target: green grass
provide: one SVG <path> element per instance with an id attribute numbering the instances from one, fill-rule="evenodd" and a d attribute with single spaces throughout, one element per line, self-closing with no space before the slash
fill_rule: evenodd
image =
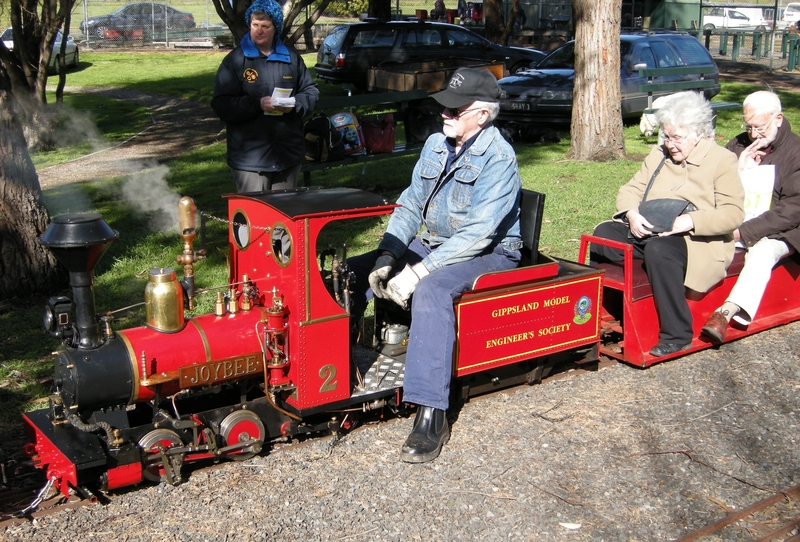
<path id="1" fill-rule="evenodd" d="M 68 86 L 81 86 L 124 87 L 146 92 L 158 93 L 206 102 L 210 102 L 215 74 L 225 54 L 224 52 L 210 51 L 179 53 L 146 51 L 125 53 L 113 52 L 92 52 L 88 51 L 81 54 L 80 69 L 67 75 Z"/>
<path id="2" fill-rule="evenodd" d="M 547 194 L 540 249 L 549 255 L 571 259 L 577 256 L 578 238 L 613 213 L 617 188 L 629 180 L 657 139 L 643 137 L 636 126 L 626 126 L 624 133 L 628 159 L 600 163 L 568 162 L 569 138 L 564 132 L 560 143 L 515 145 L 524 187 Z M 99 212 L 120 235 L 97 266 L 95 296 L 98 311 L 110 311 L 142 302 L 147 273 L 152 266 L 172 266 L 182 246 L 175 225 L 160 232 L 150 225 L 164 217 L 163 212 L 136 210 L 124 190 L 140 180 L 111 179 L 103 181 L 58 187 L 44 192 L 48 207 L 56 210 L 80 201 L 80 210 Z M 28 299 L 0 308 L 0 324 L 5 332 L 0 340 L 0 426 L 18 427 L 20 412 L 41 407 L 51 385 L 52 363 L 49 354 L 58 344 L 41 330 L 41 312 L 46 299 Z M 82 56 L 81 71 L 68 74 L 68 86 L 122 86 L 209 101 L 215 72 L 224 53 L 88 53 Z M 224 142 L 187 153 L 171 162 L 164 181 L 174 205 L 180 195 L 192 196 L 201 212 L 216 216 L 226 216 L 225 204 L 220 195 L 234 190 L 224 158 Z M 313 174 L 312 184 L 326 187 L 345 186 L 372 190 L 395 199 L 408 184 L 415 158 L 400 157 L 390 161 L 338 168 Z M 146 112 L 139 107 L 109 99 L 77 94 L 66 96 L 66 105 L 78 111 L 90 111 L 106 145 L 123 140 L 147 122 Z M 227 251 L 226 225 L 210 220 L 206 229 L 209 258 L 196 264 L 197 288 L 213 287 L 227 282 L 227 271 L 222 251 Z M 347 240 L 352 255 L 373 248 L 384 231 L 386 218 L 332 228 L 325 239 Z M 33 157 L 38 166 L 64 161 L 92 147 L 93 143 L 77 140 L 73 147 Z M 740 132 L 741 115 L 733 110 L 720 113 L 717 126 L 720 144 Z M 800 126 L 800 96 L 781 92 L 786 115 L 794 126 Z M 740 101 L 757 87 L 725 83 L 719 101 Z M 141 307 L 117 314 L 116 328 L 140 325 L 144 314 Z M 212 296 L 200 296 L 198 313 L 211 311 Z M 341 94 L 340 86 L 319 84 L 324 95 Z M 313 65 L 314 55 L 305 55 L 306 64 Z"/>

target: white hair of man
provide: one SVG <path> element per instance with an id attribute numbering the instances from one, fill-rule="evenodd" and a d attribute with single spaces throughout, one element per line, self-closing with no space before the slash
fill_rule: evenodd
<path id="1" fill-rule="evenodd" d="M 499 102 L 474 101 L 470 108 L 480 109 L 484 109 L 488 111 L 489 115 L 488 121 L 485 123 L 487 124 L 491 122 L 496 118 L 499 113 Z"/>
<path id="2" fill-rule="evenodd" d="M 745 98 L 743 105 L 743 110 L 750 110 L 751 114 L 758 115 L 776 115 L 782 112 L 780 99 L 778 95 L 770 91 L 756 91 Z"/>
<path id="3" fill-rule="evenodd" d="M 661 106 L 656 113 L 656 118 L 660 127 L 668 124 L 675 128 L 684 128 L 701 138 L 714 136 L 713 117 L 713 112 L 709 103 L 701 93 L 692 91 L 684 91 L 671 96 L 665 105 Z"/>

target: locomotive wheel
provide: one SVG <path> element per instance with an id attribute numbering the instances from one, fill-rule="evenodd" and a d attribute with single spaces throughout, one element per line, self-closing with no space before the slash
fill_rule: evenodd
<path id="1" fill-rule="evenodd" d="M 157 429 L 148 433 L 140 439 L 138 445 L 142 449 L 144 454 L 150 454 L 159 452 L 159 445 L 166 448 L 173 446 L 179 446 L 183 444 L 182 440 L 175 432 L 165 429 Z M 159 483 L 166 481 L 166 476 L 164 466 L 160 454 L 144 458 L 144 462 L 143 477 L 150 481 Z"/>
<path id="2" fill-rule="evenodd" d="M 228 415 L 222 422 L 220 426 L 220 433 L 224 439 L 225 447 L 254 439 L 260 442 L 233 452 L 226 453 L 224 457 L 237 461 L 243 461 L 252 457 L 261 450 L 260 444 L 264 442 L 266 438 L 266 434 L 264 426 L 259 417 L 251 411 L 243 410 L 239 410 Z"/>

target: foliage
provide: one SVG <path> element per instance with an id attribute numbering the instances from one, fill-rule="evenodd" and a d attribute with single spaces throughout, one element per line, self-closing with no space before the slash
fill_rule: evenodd
<path id="1" fill-rule="evenodd" d="M 325 10 L 325 15 L 337 17 L 358 16 L 359 14 L 368 12 L 369 4 L 369 0 L 332 0 Z"/>

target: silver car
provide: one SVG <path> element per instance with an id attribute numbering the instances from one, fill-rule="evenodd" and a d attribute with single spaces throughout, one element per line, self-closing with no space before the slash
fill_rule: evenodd
<path id="1" fill-rule="evenodd" d="M 79 61 L 79 49 L 72 36 L 68 36 L 67 41 L 65 55 L 65 63 L 67 67 L 77 68 Z M 53 74 L 58 73 L 60 50 L 63 37 L 61 30 L 58 30 L 54 43 L 48 66 L 48 72 Z M 13 50 L 13 28 L 7 28 L 2 35 L 2 40 L 4 44 L 9 50 Z"/>

